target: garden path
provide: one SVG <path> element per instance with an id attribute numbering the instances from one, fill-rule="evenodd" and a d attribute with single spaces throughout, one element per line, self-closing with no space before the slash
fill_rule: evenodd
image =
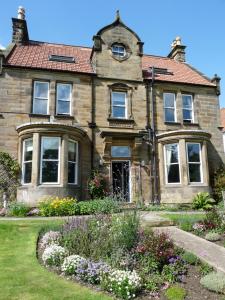
<path id="1" fill-rule="evenodd" d="M 217 245 L 204 239 L 194 235 L 188 232 L 186 232 L 174 226 L 169 227 L 162 227 L 154 228 L 154 231 L 159 232 L 163 232 L 167 233 L 173 240 L 176 245 L 194 254 L 198 257 L 203 261 L 207 263 L 213 267 L 218 271 L 225 273 L 225 248 Z"/>

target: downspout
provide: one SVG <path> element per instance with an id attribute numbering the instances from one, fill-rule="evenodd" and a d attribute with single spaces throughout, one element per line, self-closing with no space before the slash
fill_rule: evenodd
<path id="1" fill-rule="evenodd" d="M 158 178 L 157 159 L 157 142 L 155 126 L 155 109 L 154 92 L 155 72 L 155 70 L 153 66 L 151 69 L 152 73 L 151 86 L 150 84 L 151 90 L 151 127 L 150 131 L 152 143 L 152 169 L 151 167 L 153 178 L 153 183 L 152 188 L 153 192 L 153 196 L 152 201 L 153 199 L 153 204 L 159 204 L 158 187 Z"/>
<path id="2" fill-rule="evenodd" d="M 91 130 L 91 169 L 93 172 L 94 166 L 94 154 L 96 141 L 95 136 L 95 130 L 96 126 L 95 119 L 96 102 L 95 89 L 95 83 L 93 75 L 91 78 L 91 122 L 88 122 L 88 125 Z"/>

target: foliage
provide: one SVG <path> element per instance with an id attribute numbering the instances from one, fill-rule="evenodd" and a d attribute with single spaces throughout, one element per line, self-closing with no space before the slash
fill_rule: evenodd
<path id="1" fill-rule="evenodd" d="M 170 287 L 165 291 L 165 295 L 166 299 L 171 300 L 184 300 L 186 295 L 186 292 L 184 288 L 183 288 L 175 285 Z"/>
<path id="2" fill-rule="evenodd" d="M 214 204 L 216 203 L 214 199 L 210 197 L 210 194 L 206 192 L 200 192 L 194 197 L 193 201 L 192 206 L 194 209 L 199 209 L 208 210 L 212 209 Z"/>
<path id="3" fill-rule="evenodd" d="M 197 222 L 200 221 L 204 220 L 205 216 L 205 214 L 204 213 L 200 214 L 192 214 L 183 213 L 179 214 L 166 214 L 165 217 L 167 217 L 180 227 L 180 224 L 183 222 L 187 222 L 192 224 L 192 225 Z"/>
<path id="4" fill-rule="evenodd" d="M 213 272 L 214 268 L 213 270 L 213 267 L 212 267 L 206 263 L 201 263 L 199 269 L 200 274 L 203 276 L 204 276 L 212 272 Z"/>
<path id="5" fill-rule="evenodd" d="M 203 286 L 209 290 L 219 293 L 221 293 L 225 294 L 225 275 L 222 273 L 213 272 L 211 273 L 210 273 L 201 278 L 200 282 Z"/>
<path id="6" fill-rule="evenodd" d="M 40 241 L 40 248 L 43 249 L 44 249 L 49 246 L 53 244 L 59 245 L 61 238 L 61 233 L 58 231 L 51 231 L 53 230 L 46 232 L 42 237 Z"/>
<path id="7" fill-rule="evenodd" d="M 87 258 L 91 258 L 96 261 L 103 259 L 114 261 L 118 252 L 120 252 L 120 258 L 124 256 L 134 245 L 137 239 L 137 235 L 139 223 L 139 219 L 136 212 L 127 212 L 117 216 L 99 215 L 87 218 L 75 218 L 70 220 L 64 225 L 62 229 L 63 243 L 67 248 L 71 254 L 78 254 Z"/>
<path id="8" fill-rule="evenodd" d="M 56 197 L 49 197 L 40 201 L 38 207 L 39 205 L 40 212 L 42 216 L 56 216 L 73 215 L 77 214 L 77 206 L 75 205 L 77 201 L 75 198 L 69 197 L 62 198 Z"/>
<path id="9" fill-rule="evenodd" d="M 192 222 L 184 220 L 182 221 L 181 219 L 180 224 L 180 226 L 179 227 L 183 230 L 188 232 L 192 231 Z"/>
<path id="10" fill-rule="evenodd" d="M 82 201 L 78 203 L 77 203 L 79 214 L 82 215 L 97 214 L 95 213 L 101 214 L 99 213 L 106 214 L 118 212 L 120 211 L 120 208 L 119 203 L 109 197 L 104 197 L 106 198 L 87 201 Z"/>
<path id="11" fill-rule="evenodd" d="M 81 280 L 94 284 L 99 284 L 102 278 L 103 274 L 105 275 L 109 274 L 110 271 L 111 273 L 111 268 L 106 264 L 103 262 L 94 262 L 87 260 L 85 261 L 81 261 L 76 271 L 76 277 Z"/>
<path id="12" fill-rule="evenodd" d="M 42 255 L 42 259 L 45 265 L 54 266 L 60 266 L 60 265 L 65 257 L 66 257 L 67 253 L 66 249 L 60 246 L 55 244 L 51 244 L 50 246 L 46 247 Z"/>
<path id="13" fill-rule="evenodd" d="M 200 262 L 199 258 L 197 256 L 190 252 L 185 252 L 181 255 L 182 257 L 182 259 L 186 262 L 191 265 L 198 265 Z"/>
<path id="14" fill-rule="evenodd" d="M 154 273 L 149 275 L 145 277 L 144 278 L 144 286 L 146 290 L 153 292 L 158 292 L 163 284 L 164 284 L 164 278 L 160 275 L 162 274 L 156 273 Z"/>
<path id="15" fill-rule="evenodd" d="M 187 266 L 183 259 L 182 258 L 178 256 L 174 256 L 169 259 L 169 264 L 163 266 L 162 275 L 166 281 L 173 283 L 179 281 L 177 282 L 182 282 L 183 280 L 184 275 L 186 275 L 187 271 Z"/>
<path id="16" fill-rule="evenodd" d="M 205 236 L 205 238 L 206 240 L 214 242 L 220 240 L 221 237 L 219 233 L 215 232 L 211 231 L 213 232 L 208 232 Z"/>
<path id="17" fill-rule="evenodd" d="M 220 228 L 222 224 L 223 220 L 223 217 L 216 208 L 211 209 L 213 210 L 207 212 L 206 215 L 204 222 L 204 225 L 207 227 L 205 228 L 210 230 L 216 228 Z"/>
<path id="18" fill-rule="evenodd" d="M 129 299 L 134 298 L 136 297 L 136 293 L 141 289 L 141 279 L 135 271 L 130 271 L 112 270 L 111 272 L 107 274 L 102 276 L 101 285 L 103 288 L 110 292 L 113 292 L 116 296 L 121 298 L 124 299 Z"/>
<path id="19" fill-rule="evenodd" d="M 27 212 L 28 213 L 30 209 L 25 203 L 24 203 L 15 202 L 11 203 L 9 207 L 7 215 L 8 214 L 10 216 L 24 217 L 27 216 Z"/>
<path id="20" fill-rule="evenodd" d="M 88 181 L 88 190 L 92 198 L 94 199 L 98 198 L 102 198 L 106 196 L 108 191 L 107 186 L 107 181 L 106 177 L 101 174 L 97 171 L 95 171 L 92 176 Z"/>
<path id="21" fill-rule="evenodd" d="M 206 226 L 205 226 L 204 222 L 200 221 L 200 222 L 195 223 L 192 227 L 194 231 L 195 234 L 200 236 L 203 235 L 204 231 L 206 230 Z"/>
<path id="22" fill-rule="evenodd" d="M 213 194 L 215 198 L 217 201 L 218 202 L 223 200 L 222 193 L 225 189 L 225 168 L 223 167 L 221 167 L 215 172 L 213 180 Z"/>

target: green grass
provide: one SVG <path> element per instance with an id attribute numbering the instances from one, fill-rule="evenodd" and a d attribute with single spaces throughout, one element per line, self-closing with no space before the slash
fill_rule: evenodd
<path id="1" fill-rule="evenodd" d="M 71 299 L 78 300 L 105 300 L 112 299 L 108 296 L 96 291 L 60 277 L 56 274 L 49 271 L 47 269 L 40 265 L 36 257 L 36 241 L 39 231 L 42 227 L 50 224 L 53 225 L 59 225 L 60 221 L 27 220 L 21 221 L 4 221 L 0 222 L 0 300 L 47 300 L 67 300 Z"/>
<path id="2" fill-rule="evenodd" d="M 171 300 L 184 300 L 186 295 L 186 293 L 185 289 L 182 288 L 178 286 L 175 285 L 170 287 L 165 291 L 165 295 L 166 299 Z"/>
<path id="3" fill-rule="evenodd" d="M 170 219 L 176 223 L 177 224 L 184 223 L 182 222 L 187 222 L 194 223 L 204 219 L 205 218 L 205 214 L 204 213 L 200 214 L 168 214 L 170 213 L 164 215 L 164 217 L 166 217 Z"/>

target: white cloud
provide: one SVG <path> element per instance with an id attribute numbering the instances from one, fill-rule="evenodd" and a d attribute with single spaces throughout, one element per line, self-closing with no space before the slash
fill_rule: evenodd
<path id="1" fill-rule="evenodd" d="M 0 45 L 0 49 L 3 50 L 6 48 L 1 44 Z"/>

